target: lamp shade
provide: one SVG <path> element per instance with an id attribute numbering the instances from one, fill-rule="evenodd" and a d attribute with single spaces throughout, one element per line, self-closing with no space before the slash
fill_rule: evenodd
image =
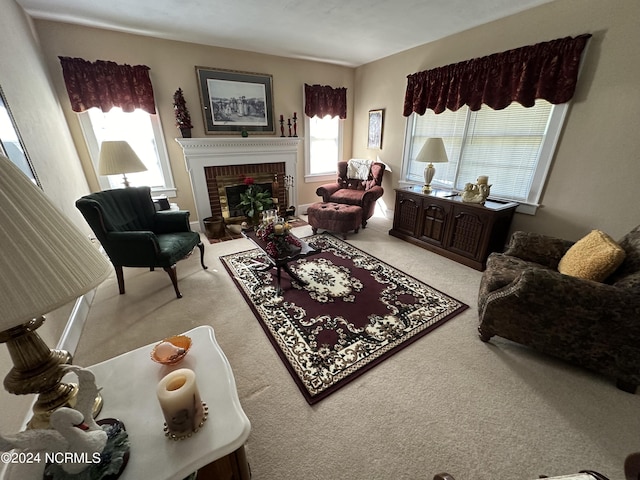
<path id="1" fill-rule="evenodd" d="M 0 331 L 20 325 L 68 303 L 100 284 L 110 274 L 110 264 L 75 225 L 55 207 L 40 189 L 36 186 L 7 158 L 0 154 Z"/>
<path id="2" fill-rule="evenodd" d="M 144 164 L 126 141 L 103 141 L 101 145 L 98 169 L 100 175 L 112 175 L 139 172 L 148 170 Z"/>
<path id="3" fill-rule="evenodd" d="M 425 163 L 442 163 L 449 162 L 442 138 L 437 137 L 428 138 L 415 159 L 416 162 Z"/>

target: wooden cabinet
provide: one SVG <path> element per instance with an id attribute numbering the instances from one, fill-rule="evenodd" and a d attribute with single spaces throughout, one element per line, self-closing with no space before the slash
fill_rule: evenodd
<path id="1" fill-rule="evenodd" d="M 484 270 L 489 253 L 503 250 L 517 203 L 509 202 L 487 201 L 482 205 L 462 202 L 459 196 L 453 195 L 450 191 L 434 190 L 429 194 L 422 193 L 422 187 L 397 188 L 393 227 L 388 233 L 476 269 Z"/>
<path id="2" fill-rule="evenodd" d="M 196 480 L 250 480 L 251 476 L 250 467 L 248 463 L 244 446 L 241 446 L 239 449 L 199 469 L 197 472 Z"/>

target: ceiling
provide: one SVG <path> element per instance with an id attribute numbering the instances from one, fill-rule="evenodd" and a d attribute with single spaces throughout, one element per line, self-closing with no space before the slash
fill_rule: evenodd
<path id="1" fill-rule="evenodd" d="M 307 59 L 355 67 L 542 4 L 553 0 L 260 0 L 16 0 L 31 17 L 71 23 L 155 37 L 302 59 Z"/>

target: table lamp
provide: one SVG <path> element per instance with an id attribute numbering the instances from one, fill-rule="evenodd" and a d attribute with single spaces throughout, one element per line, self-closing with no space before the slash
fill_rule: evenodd
<path id="1" fill-rule="evenodd" d="M 123 183 L 125 187 L 129 187 L 129 182 L 125 174 L 146 171 L 146 167 L 131 147 L 126 141 L 103 141 L 101 145 L 98 169 L 100 175 L 112 175 L 123 174 Z"/>
<path id="2" fill-rule="evenodd" d="M 6 343 L 14 366 L 4 380 L 5 389 L 13 394 L 40 394 L 33 408 L 34 414 L 28 426 L 32 428 L 47 428 L 50 413 L 59 407 L 74 404 L 78 386 L 60 382 L 65 373 L 64 364 L 71 362 L 71 355 L 64 351 L 49 349 L 35 330 L 45 321 L 43 315 L 71 302 L 100 284 L 109 274 L 111 269 L 108 261 L 79 229 L 53 205 L 40 189 L 36 186 L 5 156 L 0 155 L 0 286 L 0 343 Z M 96 402 L 95 411 L 101 406 L 100 399 Z"/>
<path id="3" fill-rule="evenodd" d="M 433 167 L 433 163 L 444 163 L 448 162 L 448 159 L 442 138 L 435 137 L 437 138 L 428 138 L 415 159 L 416 162 L 424 163 L 428 163 L 424 170 L 424 176 L 425 184 L 423 188 L 424 193 L 431 193 L 431 181 L 433 180 L 435 173 L 435 168 Z"/>

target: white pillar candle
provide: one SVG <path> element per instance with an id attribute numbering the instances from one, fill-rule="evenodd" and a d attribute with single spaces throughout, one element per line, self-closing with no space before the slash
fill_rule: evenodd
<path id="1" fill-rule="evenodd" d="M 157 395 L 166 423 L 168 431 L 172 434 L 179 436 L 187 435 L 198 430 L 203 420 L 204 412 L 201 399 L 196 382 L 195 373 L 189 369 L 183 368 L 170 373 L 163 378 L 157 386 Z"/>
<path id="2" fill-rule="evenodd" d="M 479 176 L 477 179 L 477 184 L 484 184 L 484 185 L 488 184 L 488 176 Z"/>

